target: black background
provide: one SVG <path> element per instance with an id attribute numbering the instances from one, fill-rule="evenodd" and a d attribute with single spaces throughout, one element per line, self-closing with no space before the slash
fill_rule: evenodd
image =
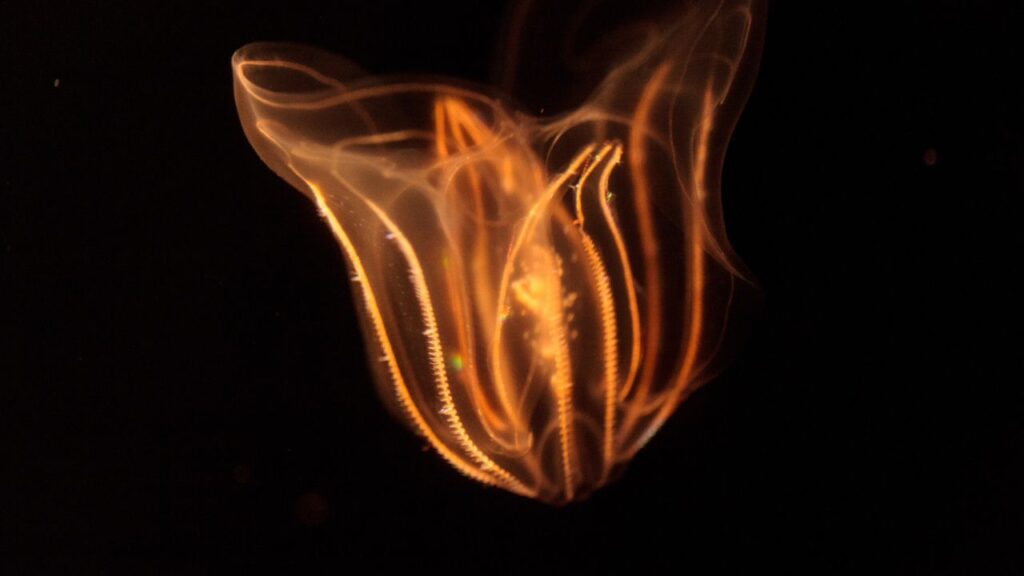
<path id="1" fill-rule="evenodd" d="M 353 571 L 356 567 L 508 573 L 627 573 L 641 565 L 676 570 L 780 567 L 834 573 L 880 567 L 906 573 L 1020 573 L 1024 439 L 1019 300 L 1020 212 L 1013 202 L 1024 188 L 1019 64 L 1021 11 L 996 2 L 775 3 L 770 7 L 760 76 L 729 149 L 723 186 L 727 224 L 734 246 L 760 280 L 765 302 L 738 362 L 687 401 L 620 480 L 582 503 L 556 509 L 476 485 L 458 475 L 383 411 L 369 382 L 342 254 L 310 203 L 267 170 L 244 139 L 233 105 L 229 59 L 235 48 L 255 40 L 296 40 L 344 53 L 374 72 L 430 72 L 486 81 L 503 12 L 499 4 L 455 5 L 377 0 L 265 5 L 102 2 L 5 2 L 0 5 L 3 63 L 0 223 L 0 415 L 1 554 L 7 573 L 159 573 Z"/>

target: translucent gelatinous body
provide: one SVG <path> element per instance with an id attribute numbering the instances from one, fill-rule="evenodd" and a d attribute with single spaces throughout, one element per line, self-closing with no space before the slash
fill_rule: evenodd
<path id="1" fill-rule="evenodd" d="M 724 235 L 717 192 L 724 147 L 744 98 L 734 90 L 740 69 L 749 69 L 751 29 L 757 20 L 749 1 L 699 3 L 666 12 L 616 38 L 616 56 L 581 106 L 547 119 L 527 115 L 502 99 L 450 81 L 366 78 L 343 59 L 309 47 L 253 43 L 234 55 L 236 99 L 244 130 L 261 157 L 280 175 L 315 202 L 348 256 L 379 387 L 392 409 L 458 470 L 476 480 L 554 503 L 582 497 L 609 480 L 656 431 L 684 397 L 706 378 L 726 324 L 734 278 L 741 274 Z M 530 8 L 517 13 L 508 39 L 511 46 L 529 28 Z"/>

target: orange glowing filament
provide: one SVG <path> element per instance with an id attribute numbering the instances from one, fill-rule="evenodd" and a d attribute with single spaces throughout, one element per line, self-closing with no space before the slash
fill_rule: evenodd
<path id="1" fill-rule="evenodd" d="M 235 93 L 242 124 L 252 145 L 270 167 L 315 202 L 348 257 L 378 386 L 391 407 L 447 461 L 471 478 L 545 501 L 564 502 L 585 496 L 612 478 L 694 388 L 707 379 L 727 322 L 733 282 L 742 273 L 723 233 L 718 188 L 725 145 L 744 98 L 736 89 L 739 70 L 751 70 L 751 32 L 758 19 L 750 1 L 701 2 L 658 18 L 621 43 L 630 50 L 605 73 L 582 106 L 552 118 L 527 116 L 500 98 L 455 83 L 367 78 L 341 58 L 305 46 L 250 44 L 234 54 Z M 512 37 L 525 26 L 517 17 Z"/>

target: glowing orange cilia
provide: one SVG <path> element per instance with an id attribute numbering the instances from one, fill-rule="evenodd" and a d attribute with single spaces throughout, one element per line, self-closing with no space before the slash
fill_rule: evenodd
<path id="1" fill-rule="evenodd" d="M 580 106 L 547 118 L 527 115 L 492 93 L 449 81 L 366 77 L 339 56 L 296 45 L 251 44 L 238 51 L 233 60 L 237 106 L 248 138 L 268 166 L 315 202 L 347 255 L 379 388 L 392 409 L 458 470 L 473 479 L 556 504 L 583 497 L 611 479 L 664 422 L 686 395 L 708 377 L 725 332 L 735 279 L 743 275 L 724 235 L 718 189 L 725 146 L 744 99 L 755 57 L 761 7 L 738 0 L 696 3 L 658 12 L 631 1 L 639 18 L 607 34 L 595 23 L 609 20 L 599 2 L 568 17 L 526 2 L 510 18 L 504 89 L 560 74 L 570 88 L 585 86 L 589 94 Z M 554 71 L 556 58 L 526 62 L 548 34 L 560 42 L 589 36 L 593 48 L 565 73 Z M 596 82 L 578 79 L 603 66 Z M 561 22 L 571 33 L 551 30 Z"/>

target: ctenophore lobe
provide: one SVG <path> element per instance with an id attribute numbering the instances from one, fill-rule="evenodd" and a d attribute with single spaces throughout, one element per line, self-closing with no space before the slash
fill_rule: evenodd
<path id="1" fill-rule="evenodd" d="M 622 16 L 624 6 L 586 3 L 586 10 L 571 11 L 561 2 L 548 11 L 531 1 L 510 12 L 503 63 L 496 72 L 501 90 L 523 101 L 551 102 L 557 110 L 545 116 L 531 114 L 491 91 L 460 82 L 368 76 L 343 58 L 306 46 L 260 43 L 242 47 L 233 58 L 236 100 L 244 131 L 263 161 L 315 203 L 346 253 L 378 388 L 391 410 L 459 471 L 479 481 L 556 504 L 581 498 L 613 478 L 690 392 L 713 375 L 726 331 L 736 282 L 749 278 L 729 246 L 722 221 L 719 187 L 725 147 L 754 75 L 762 7 L 739 0 L 685 3 L 666 10 L 630 2 L 638 14 Z"/>

